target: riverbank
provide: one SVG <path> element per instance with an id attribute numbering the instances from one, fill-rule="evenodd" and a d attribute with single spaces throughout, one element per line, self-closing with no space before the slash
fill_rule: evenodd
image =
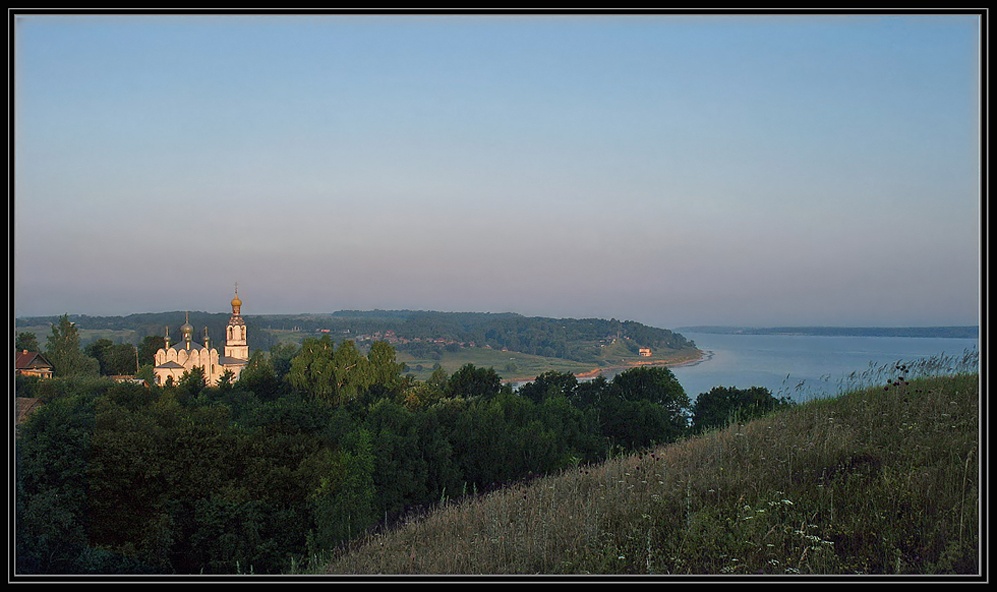
<path id="1" fill-rule="evenodd" d="M 643 366 L 656 367 L 666 367 L 670 368 L 695 366 L 711 359 L 715 353 L 709 350 L 704 351 L 697 349 L 695 353 L 685 355 L 672 359 L 646 360 L 636 360 L 622 361 L 618 364 L 597 367 L 587 371 L 571 373 L 579 380 L 591 380 L 603 374 L 614 375 L 630 369 Z M 535 381 L 537 376 L 503 378 L 502 382 L 517 385 Z"/>

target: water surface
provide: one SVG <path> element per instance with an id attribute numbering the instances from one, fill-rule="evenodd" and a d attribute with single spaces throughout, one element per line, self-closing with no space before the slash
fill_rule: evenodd
<path id="1" fill-rule="evenodd" d="M 967 350 L 978 350 L 978 340 L 967 338 L 857 337 L 851 336 L 761 335 L 719 334 L 683 332 L 683 336 L 694 341 L 708 355 L 705 360 L 695 365 L 671 368 L 691 399 L 715 386 L 746 388 L 753 386 L 767 387 L 777 396 L 788 396 L 797 401 L 836 394 L 878 379 L 885 383 L 884 367 L 891 367 L 898 362 L 912 363 L 917 360 L 946 357 L 962 357 Z"/>

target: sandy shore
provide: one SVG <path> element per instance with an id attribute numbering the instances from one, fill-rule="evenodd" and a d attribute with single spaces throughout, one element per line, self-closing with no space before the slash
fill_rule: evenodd
<path id="1" fill-rule="evenodd" d="M 697 365 L 712 358 L 714 352 L 698 350 L 696 354 L 672 360 L 633 361 L 611 366 L 598 367 L 591 370 L 573 374 L 576 378 L 581 380 L 594 378 L 605 372 L 618 372 L 641 366 L 662 367 L 681 367 Z M 522 383 L 535 381 L 537 377 L 520 377 L 503 379 L 503 383 Z"/>

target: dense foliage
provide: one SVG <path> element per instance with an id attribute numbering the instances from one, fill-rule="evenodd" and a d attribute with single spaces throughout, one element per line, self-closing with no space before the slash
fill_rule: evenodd
<path id="1" fill-rule="evenodd" d="M 47 403 L 19 428 L 16 450 L 17 519 L 16 556 L 18 573 L 284 573 L 315 560 L 331 549 L 414 509 L 517 480 L 607 458 L 610 454 L 676 440 L 688 432 L 689 399 L 668 368 L 642 367 L 580 384 L 572 374 L 547 373 L 517 392 L 500 382 L 494 370 L 465 366 L 450 376 L 440 370 L 424 383 L 402 375 L 391 346 L 377 342 L 364 354 L 350 340 L 337 345 L 327 338 L 305 340 L 300 349 L 281 346 L 255 354 L 238 381 L 207 387 L 200 371 L 188 374 L 174 385 L 148 387 L 96 377 L 56 378 L 34 384 Z"/>
<path id="2" fill-rule="evenodd" d="M 77 327 L 64 315 L 58 322 L 51 325 L 51 333 L 48 337 L 47 342 L 46 354 L 53 366 L 55 375 L 66 377 L 75 376 L 96 376 L 99 372 L 100 366 L 98 361 L 80 350 L 80 340 Z"/>
<path id="3" fill-rule="evenodd" d="M 693 429 L 696 433 L 712 429 L 725 427 L 734 422 L 745 422 L 772 412 L 778 409 L 791 406 L 793 402 L 787 397 L 775 398 L 768 389 L 763 387 L 753 387 L 745 389 L 730 387 L 714 387 L 709 392 L 700 394 L 692 407 L 692 417 Z"/>

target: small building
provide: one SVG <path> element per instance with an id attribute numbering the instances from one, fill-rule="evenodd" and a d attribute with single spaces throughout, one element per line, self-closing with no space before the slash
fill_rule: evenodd
<path id="1" fill-rule="evenodd" d="M 650 357 L 652 356 L 652 352 L 650 348 L 645 347 L 641 347 L 640 349 L 639 347 L 639 356 L 644 357 Z"/>
<path id="2" fill-rule="evenodd" d="M 128 383 L 146 386 L 148 386 L 145 380 L 137 377 L 133 375 L 113 375 L 109 377 L 117 383 Z"/>
<path id="3" fill-rule="evenodd" d="M 54 367 L 41 352 L 31 352 L 27 350 L 23 350 L 16 354 L 15 363 L 15 374 L 23 376 L 36 376 L 42 378 L 52 378 L 54 371 Z"/>

